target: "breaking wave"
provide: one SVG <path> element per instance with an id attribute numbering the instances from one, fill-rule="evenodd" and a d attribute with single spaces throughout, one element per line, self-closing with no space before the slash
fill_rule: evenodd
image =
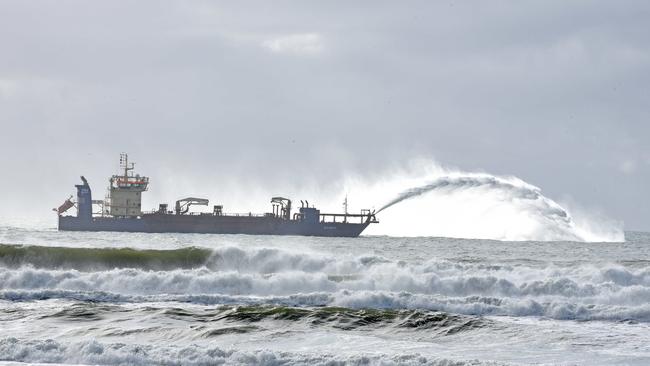
<path id="1" fill-rule="evenodd" d="M 86 270 L 120 268 L 163 269 L 186 268 L 193 268 L 205 266 L 212 254 L 212 250 L 192 247 L 179 249 L 161 250 L 122 248 L 90 248 L 68 247 L 36 246 L 10 245 L 0 244 L 0 264 L 9 267 L 16 267 L 27 264 L 42 268 L 67 268 L 81 270 Z"/>
<path id="2" fill-rule="evenodd" d="M 26 301 L 60 299 L 79 301 L 119 303 L 152 303 L 171 302 L 188 303 L 202 305 L 228 305 L 301 307 L 332 307 L 354 309 L 372 309 L 411 310 L 441 312 L 474 316 L 540 317 L 561 320 L 596 321 L 610 321 L 619 322 L 628 321 L 650 323 L 650 305 L 646 303 L 633 305 L 597 304 L 569 299 L 535 299 L 480 296 L 451 297 L 403 292 L 373 291 L 350 291 L 302 293 L 283 296 L 248 296 L 209 294 L 185 295 L 162 294 L 158 295 L 128 295 L 105 292 L 96 292 L 61 290 L 1 290 L 0 300 L 13 301 Z M 645 292 L 644 299 L 649 295 Z"/>
<path id="3" fill-rule="evenodd" d="M 191 345 L 185 346 L 162 346 L 115 343 L 104 343 L 93 340 L 63 343 L 52 340 L 32 340 L 26 341 L 10 337 L 0 339 L 0 361 L 35 363 L 95 364 L 108 365 L 266 365 L 270 366 L 283 365 L 439 365 L 449 366 L 482 365 L 480 361 L 457 361 L 445 359 L 430 359 L 417 354 L 389 355 L 375 354 L 347 356 L 314 353 L 305 354 L 265 350 L 253 351 L 239 351 L 210 346 Z M 499 363 L 489 362 L 490 365 L 500 365 Z"/>
<path id="4" fill-rule="evenodd" d="M 617 264 L 576 264 L 568 267 L 542 263 L 528 264 L 490 264 L 434 260 L 412 263 L 391 260 L 378 256 L 364 256 L 342 259 L 316 253 L 293 252 L 272 248 L 252 248 L 224 247 L 211 250 L 190 248 L 190 253 L 210 253 L 200 255 L 204 264 L 195 268 L 184 267 L 184 262 L 176 263 L 177 267 L 164 270 L 154 269 L 149 261 L 141 268 L 117 267 L 109 269 L 103 264 L 95 272 L 69 268 L 36 267 L 31 261 L 12 268 L 0 266 L 0 299 L 12 301 L 58 298 L 88 301 L 131 302 L 173 301 L 203 304 L 234 304 L 300 306 L 335 306 L 356 309 L 422 309 L 470 315 L 541 316 L 558 319 L 650 321 L 650 269 L 645 266 L 633 268 Z M 166 258 L 166 254 L 156 252 L 155 257 Z M 85 269 L 86 261 L 81 261 L 81 267 Z"/>

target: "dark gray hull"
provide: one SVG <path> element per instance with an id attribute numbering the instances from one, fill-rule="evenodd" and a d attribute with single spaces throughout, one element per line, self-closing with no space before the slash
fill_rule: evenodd
<path id="1" fill-rule="evenodd" d="M 64 231 L 104 231 L 127 232 L 162 233 L 202 233 L 225 234 L 276 235 L 292 235 L 338 237 L 358 237 L 370 223 L 317 222 L 313 223 L 301 221 L 286 220 L 276 217 L 240 216 L 187 215 L 146 214 L 139 218 L 129 218 L 95 217 L 88 219 L 71 216 L 59 216 L 58 229 Z"/>

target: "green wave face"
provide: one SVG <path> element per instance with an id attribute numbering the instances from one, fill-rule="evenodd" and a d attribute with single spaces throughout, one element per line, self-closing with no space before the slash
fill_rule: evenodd
<path id="1" fill-rule="evenodd" d="M 205 266 L 213 252 L 208 249 L 192 247 L 170 250 L 138 250 L 130 248 L 82 248 L 38 246 L 28 246 L 0 244 L 0 264 L 9 267 L 18 267 L 22 265 L 31 265 L 38 268 L 87 270 L 122 268 L 132 268 L 156 270 L 163 270 L 180 268 L 185 269 Z"/>
<path id="2" fill-rule="evenodd" d="M 255 323 L 264 320 L 283 320 L 296 321 L 305 320 L 312 326 L 321 326 L 325 325 L 344 330 L 351 330 L 361 328 L 383 326 L 387 325 L 397 329 L 426 329 L 450 334 L 471 329 L 481 328 L 486 325 L 486 320 L 478 318 L 431 311 L 380 309 L 354 309 L 341 307 L 300 308 L 283 306 L 273 306 L 264 305 L 254 306 L 224 307 L 225 311 L 220 316 L 224 319 Z"/>
<path id="3" fill-rule="evenodd" d="M 481 328 L 492 325 L 491 321 L 480 317 L 459 315 L 436 311 L 380 309 L 356 309 L 341 307 L 295 307 L 278 305 L 222 306 L 210 309 L 182 308 L 178 307 L 164 308 L 153 306 L 144 308 L 128 309 L 115 305 L 88 303 L 76 303 L 47 316 L 54 318 L 61 318 L 71 321 L 91 321 L 100 319 L 115 312 L 127 313 L 132 312 L 135 318 L 142 316 L 155 316 L 209 326 L 213 328 L 204 333 L 202 337 L 212 337 L 230 333 L 242 333 L 258 330 L 272 325 L 267 322 L 299 322 L 311 328 L 320 327 L 328 327 L 344 330 L 350 330 L 386 327 L 396 331 L 425 330 L 432 335 L 448 335 Z"/>

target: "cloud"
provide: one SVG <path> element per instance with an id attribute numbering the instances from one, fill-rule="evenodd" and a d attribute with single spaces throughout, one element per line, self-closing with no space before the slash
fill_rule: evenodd
<path id="1" fill-rule="evenodd" d="M 0 98 L 8 98 L 13 95 L 15 94 L 17 87 L 16 83 L 10 80 L 6 80 L 0 79 Z"/>
<path id="2" fill-rule="evenodd" d="M 637 164 L 635 160 L 628 160 L 624 161 L 620 164 L 619 169 L 625 174 L 630 175 L 635 173 L 637 168 Z"/>
<path id="3" fill-rule="evenodd" d="M 275 53 L 280 53 L 300 55 L 313 55 L 321 53 L 324 48 L 322 37 L 316 33 L 305 33 L 301 34 L 294 34 L 275 38 L 264 41 L 262 46 Z"/>
<path id="4" fill-rule="evenodd" d="M 598 206 L 633 229 L 648 229 L 650 198 L 643 183 L 650 179 L 650 158 L 645 137 L 650 135 L 646 103 L 650 72 L 647 13 L 650 3 L 637 0 L 625 7 L 612 3 L 570 5 L 558 0 L 540 3 L 516 2 L 504 7 L 491 4 L 422 2 L 406 7 L 393 2 L 378 2 L 369 13 L 367 6 L 342 6 L 334 2 L 248 3 L 139 1 L 126 12 L 120 3 L 75 1 L 57 2 L 0 2 L 0 127 L 0 165 L 22 175 L 18 192 L 13 181 L 0 181 L 0 191 L 9 192 L 0 212 L 41 212 L 57 203 L 82 173 L 98 187 L 112 171 L 117 153 L 127 150 L 152 179 L 150 202 L 174 201 L 181 194 L 232 198 L 239 189 L 247 200 L 252 186 L 259 190 L 263 205 L 272 193 L 313 197 L 320 191 L 336 191 L 336 183 L 351 173 L 379 178 L 389 167 L 404 164 L 415 156 L 430 157 L 465 170 L 517 175 L 540 186 L 550 198 L 569 193 L 587 207 Z M 242 199 L 219 200 L 229 207 L 243 207 Z M 620 168 L 627 159 L 636 161 L 623 169 L 635 172 L 626 176 Z M 332 208 L 340 209 L 340 199 L 334 200 Z M 324 208 L 325 198 L 313 202 Z"/>

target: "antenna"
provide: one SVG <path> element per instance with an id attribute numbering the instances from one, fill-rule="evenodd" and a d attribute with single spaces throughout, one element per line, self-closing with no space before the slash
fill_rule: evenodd
<path id="1" fill-rule="evenodd" d="M 128 158 L 128 154 L 123 152 L 124 153 L 120 153 L 120 168 L 124 169 L 124 176 L 125 180 L 128 176 L 128 172 L 131 170 L 134 170 L 134 162 L 129 165 Z"/>

